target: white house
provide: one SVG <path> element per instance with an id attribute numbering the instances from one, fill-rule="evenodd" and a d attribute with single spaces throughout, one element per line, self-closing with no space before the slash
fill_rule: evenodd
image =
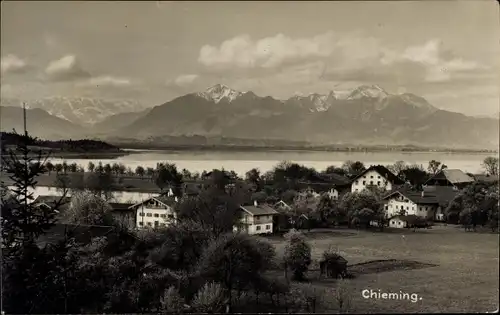
<path id="1" fill-rule="evenodd" d="M 273 232 L 273 216 L 279 213 L 269 206 L 264 204 L 259 204 L 255 201 L 253 205 L 248 205 L 240 206 L 241 214 L 240 225 L 233 228 L 234 231 L 243 231 L 249 234 L 269 234 Z"/>
<path id="2" fill-rule="evenodd" d="M 396 187 L 404 184 L 404 181 L 399 178 L 390 171 L 385 167 L 381 165 L 375 165 L 377 166 L 372 166 L 367 169 L 352 180 L 351 188 L 351 192 L 360 192 L 366 188 L 370 186 L 375 186 L 384 189 L 388 191 L 392 190 Z"/>
<path id="3" fill-rule="evenodd" d="M 437 197 L 423 191 L 421 192 L 408 192 L 396 191 L 384 197 L 385 204 L 386 218 L 392 218 L 399 215 L 408 216 L 412 216 L 412 215 L 429 219 L 438 220 L 442 220 L 442 213 L 440 212 L 439 201 Z"/>
<path id="4" fill-rule="evenodd" d="M 178 201 L 176 197 L 160 196 L 158 197 L 153 197 L 133 205 L 129 208 L 136 210 L 136 216 L 137 228 L 141 229 L 144 228 L 155 228 L 168 226 L 168 225 L 176 221 L 176 214 L 172 206 Z"/>

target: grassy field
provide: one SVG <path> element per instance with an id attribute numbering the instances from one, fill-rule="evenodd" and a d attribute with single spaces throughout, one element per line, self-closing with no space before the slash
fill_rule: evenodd
<path id="1" fill-rule="evenodd" d="M 324 305 L 323 311 L 337 312 L 338 308 L 335 297 L 335 292 L 341 282 L 342 289 L 349 297 L 350 306 L 348 311 L 357 313 L 446 312 L 479 312 L 494 311 L 498 309 L 499 284 L 499 241 L 498 234 L 464 232 L 464 230 L 453 226 L 436 226 L 432 229 L 416 231 L 400 230 L 382 233 L 378 232 L 340 230 L 309 233 L 307 237 L 312 247 L 313 260 L 319 260 L 323 252 L 331 246 L 338 249 L 349 262 L 350 270 L 357 276 L 353 279 L 344 280 L 318 279 L 317 263 L 313 263 L 309 272 L 310 286 L 317 292 L 324 292 L 322 300 Z M 408 300 L 380 300 L 363 298 L 362 293 L 364 289 L 386 292 L 402 292 L 418 294 L 421 300 L 414 303 Z M 283 254 L 285 243 L 281 237 L 271 237 L 270 242 L 275 246 L 279 258 Z M 370 261 L 376 261 L 363 265 L 357 264 Z"/>

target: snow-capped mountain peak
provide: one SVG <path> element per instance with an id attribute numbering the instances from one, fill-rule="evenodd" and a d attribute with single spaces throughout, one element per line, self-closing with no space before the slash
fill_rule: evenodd
<path id="1" fill-rule="evenodd" d="M 289 100 L 296 104 L 298 103 L 302 108 L 308 108 L 312 112 L 320 112 L 328 110 L 336 99 L 336 97 L 333 91 L 330 91 L 329 94 L 323 95 L 324 94 L 313 93 L 305 96 L 300 93 L 297 93 Z"/>
<path id="2" fill-rule="evenodd" d="M 225 85 L 221 84 L 217 84 L 213 86 L 204 91 L 205 92 L 198 93 L 199 96 L 203 97 L 208 100 L 214 101 L 216 103 L 220 102 L 222 99 L 226 99 L 229 102 L 231 102 L 237 98 L 244 94 L 244 93 L 237 91 L 234 90 Z"/>
<path id="3" fill-rule="evenodd" d="M 388 96 L 389 95 L 384 89 L 377 85 L 362 85 L 351 92 L 347 98 L 349 100 L 359 99 L 364 98 L 371 98 L 382 99 Z"/>

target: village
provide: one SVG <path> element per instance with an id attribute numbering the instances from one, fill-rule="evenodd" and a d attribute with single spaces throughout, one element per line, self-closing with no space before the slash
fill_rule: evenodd
<path id="1" fill-rule="evenodd" d="M 247 175 L 246 180 L 238 177 L 232 172 L 221 170 L 215 170 L 202 174 L 202 178 L 191 178 L 201 176 L 184 170 L 185 180 L 181 180 L 176 183 L 166 181 L 162 184 L 153 178 L 159 173 L 152 169 L 153 177 L 145 177 L 139 166 L 139 175 L 114 175 L 122 183 L 121 187 L 102 188 L 109 190 L 106 198 L 114 217 L 131 229 L 157 228 L 164 227 L 175 222 L 176 214 L 175 208 L 182 198 L 197 197 L 207 184 L 218 177 L 228 192 L 237 188 L 243 191 L 246 199 L 239 206 L 241 218 L 241 225 L 233 227 L 235 231 L 242 231 L 252 234 L 271 234 L 281 232 L 292 227 L 310 227 L 318 226 L 310 212 L 315 212 L 322 198 L 328 200 L 333 207 L 338 206 L 346 195 L 350 196 L 365 191 L 376 191 L 380 200 L 383 214 L 383 221 L 369 220 L 372 226 L 386 226 L 391 228 L 430 227 L 436 223 L 458 223 L 460 218 L 451 216 L 446 217 L 445 210 L 462 190 L 475 182 L 498 183 L 498 177 L 494 175 L 476 174 L 467 174 L 458 169 L 441 169 L 431 176 L 419 187 L 413 183 L 398 176 L 382 165 L 375 165 L 364 169 L 356 175 L 322 174 L 317 173 L 306 179 L 296 178 L 295 190 L 269 195 L 259 188 L 264 186 L 264 179 L 252 179 Z M 38 180 L 38 184 L 32 192 L 35 197 L 34 204 L 51 209 L 56 204 L 64 209 L 71 206 L 71 194 L 79 191 L 78 182 L 82 187 L 83 177 L 91 176 L 93 172 L 67 172 L 68 167 L 54 167 L 61 172 L 54 176 L 42 175 Z M 487 212 L 496 205 L 491 201 L 478 205 L 480 213 Z M 100 170 L 90 165 L 90 171 L 112 173 L 112 166 L 104 167 Z M 291 163 L 288 167 L 302 167 Z M 61 182 L 66 182 L 65 187 L 61 187 Z M 345 223 L 350 226 L 350 222 L 340 222 L 335 224 Z M 8 189 L 14 188 L 7 184 Z"/>

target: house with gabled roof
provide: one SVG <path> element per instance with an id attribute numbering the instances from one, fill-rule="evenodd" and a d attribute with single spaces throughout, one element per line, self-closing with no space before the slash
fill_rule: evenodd
<path id="1" fill-rule="evenodd" d="M 129 209 L 133 209 L 136 214 L 136 218 L 137 228 L 141 229 L 144 228 L 156 228 L 165 227 L 175 222 L 176 216 L 174 209 L 175 204 L 179 201 L 177 197 L 165 195 L 162 195 L 157 197 L 152 197 L 130 206 Z"/>
<path id="2" fill-rule="evenodd" d="M 475 180 L 474 178 L 468 175 L 459 169 L 443 169 L 433 176 L 426 181 L 423 185 L 430 186 L 449 186 L 457 188 L 455 189 L 460 189 L 474 182 Z"/>
<path id="3" fill-rule="evenodd" d="M 385 167 L 386 166 L 379 165 L 371 166 L 353 179 L 351 183 L 351 192 L 360 192 L 368 187 L 373 186 L 389 191 L 393 190 L 397 187 L 404 184 L 404 181 L 398 177 Z"/>
<path id="4" fill-rule="evenodd" d="M 240 221 L 235 227 L 234 225 L 233 231 L 238 231 L 245 232 L 249 234 L 269 234 L 273 233 L 273 217 L 279 213 L 267 204 L 260 204 L 256 201 L 254 201 L 253 205 L 243 205 L 239 208 L 241 216 Z"/>
<path id="5" fill-rule="evenodd" d="M 413 215 L 433 220 L 436 219 L 436 213 L 438 209 L 439 201 L 437 196 L 427 193 L 423 191 L 419 192 L 413 191 L 403 191 L 399 190 L 391 193 L 384 197 L 386 216 L 388 219 L 398 215 Z"/>

